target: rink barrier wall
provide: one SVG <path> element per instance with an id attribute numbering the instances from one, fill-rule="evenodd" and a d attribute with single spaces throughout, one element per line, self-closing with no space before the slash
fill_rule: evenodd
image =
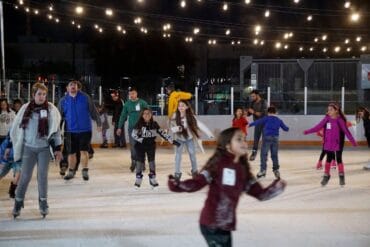
<path id="1" fill-rule="evenodd" d="M 280 145 L 285 146 L 321 146 L 322 144 L 321 138 L 315 134 L 305 135 L 304 136 L 303 131 L 313 127 L 323 119 L 324 115 L 278 115 L 289 128 L 289 132 L 280 131 Z M 216 139 L 221 130 L 231 127 L 231 123 L 233 116 L 229 115 L 201 115 L 196 117 L 210 128 L 209 129 L 214 133 Z M 355 115 L 347 115 L 347 120 L 354 124 L 353 126 L 349 128 L 356 141 L 362 146 L 367 144 L 364 134 L 363 124 L 362 122 L 355 124 Z M 97 131 L 95 122 L 93 122 L 92 145 L 97 148 L 102 142 L 101 133 Z M 168 120 L 167 116 L 155 116 L 154 118 L 159 124 L 164 129 L 168 128 Z M 113 127 L 111 123 L 111 116 L 108 117 L 110 127 L 107 131 L 108 143 L 112 144 L 114 139 L 113 134 Z M 200 135 L 205 146 L 211 145 L 209 146 L 215 145 L 216 140 L 212 140 L 203 134 Z M 247 139 L 249 144 L 252 144 L 254 132 L 254 127 L 248 129 Z M 158 144 L 162 146 L 168 146 L 171 145 L 160 138 L 157 138 Z M 127 127 L 127 123 L 126 121 L 125 128 L 126 141 L 128 142 Z M 346 146 L 351 146 L 351 145 L 346 138 Z M 249 123 L 253 122 L 252 118 L 248 118 Z"/>

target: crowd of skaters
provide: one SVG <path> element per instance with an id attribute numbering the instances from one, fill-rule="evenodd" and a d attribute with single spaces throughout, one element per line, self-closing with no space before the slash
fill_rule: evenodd
<path id="1" fill-rule="evenodd" d="M 201 215 L 200 224 L 201 231 L 209 245 L 231 246 L 231 231 L 235 230 L 235 212 L 239 197 L 244 192 L 261 200 L 271 199 L 283 191 L 287 183 L 281 177 L 278 158 L 279 128 L 288 132 L 289 128 L 277 115 L 277 109 L 273 106 L 267 106 L 267 102 L 262 98 L 258 90 L 254 90 L 250 93 L 251 103 L 248 108 L 237 108 L 230 127 L 218 135 L 216 151 L 199 171 L 196 159 L 195 146 L 200 144 L 199 139 L 200 132 L 204 132 L 209 138 L 214 138 L 213 133 L 195 115 L 189 102 L 192 96 L 190 93 L 178 91 L 171 85 L 166 88 L 169 96 L 168 109 L 168 125 L 163 128 L 153 119 L 153 115 L 146 101 L 139 98 L 137 89 L 132 86 L 129 90 L 129 97 L 125 103 L 117 92 L 113 92 L 114 112 L 112 122 L 114 129 L 114 146 L 119 147 L 126 147 L 124 125 L 127 120 L 131 157 L 130 171 L 135 172 L 135 187 L 141 187 L 146 158 L 149 165 L 149 184 L 154 187 L 159 186 L 156 179 L 155 148 L 155 139 L 158 135 L 175 145 L 174 174 L 169 176 L 168 187 L 173 192 L 194 192 L 209 184 L 209 190 L 206 202 Z M 48 166 L 51 156 L 58 161 L 63 160 L 62 147 L 66 157 L 65 163 L 68 167 L 66 174 L 61 172 L 67 181 L 75 178 L 77 164 L 81 163 L 82 167 L 81 173 L 84 180 L 89 181 L 89 150 L 91 150 L 92 120 L 96 121 L 98 131 L 102 133 L 103 141 L 101 148 L 107 148 L 106 131 L 109 127 L 107 115 L 103 105 L 96 108 L 90 97 L 82 91 L 80 82 L 73 80 L 68 84 L 65 96 L 59 102 L 58 107 L 47 101 L 47 88 L 41 83 L 34 84 L 32 88 L 32 100 L 23 105 L 18 101 L 13 101 L 13 111 L 6 100 L 0 100 L 1 111 L 0 120 L 0 156 L 1 179 L 13 168 L 14 176 L 10 186 L 9 193 L 14 200 L 13 217 L 19 216 L 24 203 L 27 188 L 36 163 L 40 213 L 45 217 L 49 213 L 47 199 L 48 185 Z M 346 124 L 346 118 L 337 103 L 330 103 L 321 122 L 302 134 L 307 134 L 321 131 L 323 140 L 323 153 L 327 155 L 322 183 L 324 187 L 330 180 L 330 165 L 333 159 L 337 160 L 340 184 L 345 185 L 342 156 L 345 136 L 350 140 L 353 146 L 357 146 Z M 370 120 L 369 111 L 364 107 L 359 107 L 356 113 L 357 122 L 363 121 L 366 137 L 370 148 Z M 181 157 L 186 146 L 191 162 L 191 179 L 181 181 Z M 267 164 L 267 154 L 271 151 L 272 167 L 276 180 L 264 189 L 257 180 L 266 176 Z M 250 170 L 249 163 L 257 157 L 259 141 L 262 136 L 262 141 L 260 170 L 255 177 Z M 246 139 L 249 127 L 255 128 L 251 155 L 248 159 Z M 226 200 L 230 202 L 223 210 L 221 204 Z M 247 120 L 250 115 L 254 118 L 252 124 Z M 370 169 L 369 163 L 363 169 Z M 170 130 L 171 135 L 166 131 L 166 127 Z M 63 139 L 61 128 L 65 134 Z"/>

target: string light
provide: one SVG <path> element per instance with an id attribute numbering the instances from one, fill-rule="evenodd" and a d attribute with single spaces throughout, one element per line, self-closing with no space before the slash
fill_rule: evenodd
<path id="1" fill-rule="evenodd" d="M 226 3 L 224 3 L 222 9 L 225 11 L 229 10 L 228 9 L 228 4 Z"/>
<path id="2" fill-rule="evenodd" d="M 247 5 L 251 3 L 251 1 L 249 0 L 245 0 L 245 4 L 247 4 Z"/>
<path id="3" fill-rule="evenodd" d="M 312 15 L 308 15 L 310 16 L 307 16 L 307 21 L 312 21 L 313 18 Z"/>
<path id="4" fill-rule="evenodd" d="M 99 28 L 99 32 L 102 33 L 103 31 L 103 29 L 101 28 Z"/>
<path id="5" fill-rule="evenodd" d="M 209 41 L 208 39 L 208 44 L 211 45 L 216 45 L 217 43 L 218 42 L 214 39 L 212 40 L 211 38 Z"/>
<path id="6" fill-rule="evenodd" d="M 284 49 L 288 49 L 290 47 L 287 45 L 288 44 L 284 45 Z"/>
<path id="7" fill-rule="evenodd" d="M 193 38 L 191 37 L 186 37 L 185 40 L 185 42 L 193 42 Z"/>
<path id="8" fill-rule="evenodd" d="M 79 23 L 77 26 L 78 29 L 81 29 L 81 25 Z"/>
<path id="9" fill-rule="evenodd" d="M 325 53 L 327 52 L 327 48 L 325 46 L 322 51 Z"/>
<path id="10" fill-rule="evenodd" d="M 334 50 L 337 54 L 341 49 L 341 47 L 340 46 L 336 46 L 334 49 Z"/>
<path id="11" fill-rule="evenodd" d="M 51 14 L 49 14 L 47 15 L 48 19 L 51 19 L 49 20 L 53 19 L 53 16 Z"/>
<path id="12" fill-rule="evenodd" d="M 349 47 L 346 49 L 348 53 L 349 52 L 351 51 L 351 47 Z"/>
<path id="13" fill-rule="evenodd" d="M 265 42 L 263 41 L 265 40 L 261 40 L 260 42 L 260 46 L 263 46 Z"/>
<path id="14" fill-rule="evenodd" d="M 240 45 L 241 43 L 240 39 L 239 41 L 238 39 L 237 44 Z"/>
<path id="15" fill-rule="evenodd" d="M 255 28 L 255 34 L 258 35 L 260 33 L 261 29 L 262 29 L 260 25 L 256 25 Z"/>
<path id="16" fill-rule="evenodd" d="M 362 38 L 360 37 L 362 36 L 357 36 L 356 38 L 356 42 L 360 42 Z"/>
<path id="17" fill-rule="evenodd" d="M 141 17 L 138 17 L 134 19 L 134 23 L 137 24 L 141 24 L 142 21 Z"/>
<path id="18" fill-rule="evenodd" d="M 281 47 L 281 43 L 280 42 L 276 42 L 275 44 L 275 48 L 278 49 L 282 48 Z"/>
<path id="19" fill-rule="evenodd" d="M 300 0 L 294 0 L 294 3 L 297 3 L 295 4 L 299 3 Z"/>
<path id="20" fill-rule="evenodd" d="M 95 24 L 94 27 L 95 29 L 99 29 L 99 25 Z"/>
<path id="21" fill-rule="evenodd" d="M 314 39 L 315 44 L 316 43 L 318 42 L 318 38 L 316 36 Z"/>
<path id="22" fill-rule="evenodd" d="M 23 5 L 24 4 L 23 0 L 19 0 L 18 3 L 19 1 L 19 5 Z"/>
<path id="23" fill-rule="evenodd" d="M 83 14 L 84 11 L 83 7 L 79 6 L 78 5 L 75 9 L 75 12 L 79 15 Z"/>
<path id="24" fill-rule="evenodd" d="M 14 5 L 14 8 L 16 9 L 20 8 L 16 5 Z"/>
<path id="25" fill-rule="evenodd" d="M 322 39 L 324 42 L 327 38 L 327 35 L 325 34 L 323 36 L 322 34 Z"/>
<path id="26" fill-rule="evenodd" d="M 367 50 L 367 47 L 366 46 L 362 46 L 361 49 L 362 53 L 363 52 Z"/>
<path id="27" fill-rule="evenodd" d="M 193 31 L 193 32 L 196 36 L 200 31 L 200 29 L 198 28 L 194 28 Z"/>
<path id="28" fill-rule="evenodd" d="M 235 41 L 231 41 L 231 45 L 235 45 Z"/>
<path id="29" fill-rule="evenodd" d="M 121 31 L 122 29 L 123 28 L 119 25 L 115 28 L 117 28 L 117 31 Z"/>
<path id="30" fill-rule="evenodd" d="M 39 12 L 36 8 L 34 11 L 35 16 L 36 15 L 40 14 L 39 13 Z"/>
<path id="31" fill-rule="evenodd" d="M 59 23 L 59 19 L 57 17 L 55 20 L 56 23 Z"/>
<path id="32" fill-rule="evenodd" d="M 345 39 L 344 43 L 347 44 L 351 43 L 350 42 L 350 39 L 346 38 L 348 39 Z"/>
<path id="33" fill-rule="evenodd" d="M 186 1 L 185 0 L 181 0 L 180 5 L 183 9 L 184 8 L 186 7 Z"/>
<path id="34" fill-rule="evenodd" d="M 314 48 L 312 47 L 310 47 L 309 51 L 310 49 L 310 52 L 314 51 Z"/>
<path id="35" fill-rule="evenodd" d="M 30 10 L 28 7 L 27 8 L 26 6 L 25 10 L 28 14 Z"/>
<path id="36" fill-rule="evenodd" d="M 105 13 L 106 15 L 111 17 L 112 15 L 113 17 L 113 10 L 109 8 L 105 10 Z"/>
<path id="37" fill-rule="evenodd" d="M 225 32 L 226 35 L 230 35 L 230 30 L 228 28 Z"/>
<path id="38" fill-rule="evenodd" d="M 265 14 L 265 16 L 267 19 L 270 15 L 270 11 L 268 10 L 266 10 L 264 16 Z"/>
<path id="39" fill-rule="evenodd" d="M 299 47 L 299 51 L 301 52 L 305 49 L 303 47 Z"/>
<path id="40" fill-rule="evenodd" d="M 359 21 L 360 17 L 360 14 L 358 13 L 353 13 L 352 15 L 351 13 L 350 19 L 352 22 L 356 22 Z"/>
<path id="41" fill-rule="evenodd" d="M 257 45 L 259 42 L 259 40 L 258 39 L 254 39 L 253 43 L 255 44 L 253 45 Z"/>
<path id="42" fill-rule="evenodd" d="M 344 4 L 344 8 L 347 8 L 348 9 L 351 5 L 350 1 L 346 1 Z"/>
<path id="43" fill-rule="evenodd" d="M 49 11 L 53 11 L 54 9 L 53 10 L 53 5 L 50 5 L 48 8 Z"/>

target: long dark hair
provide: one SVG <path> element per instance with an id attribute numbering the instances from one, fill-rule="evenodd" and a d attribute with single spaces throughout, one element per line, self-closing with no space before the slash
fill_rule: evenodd
<path id="1" fill-rule="evenodd" d="M 8 105 L 7 106 L 6 110 L 9 114 L 10 110 L 10 107 L 8 102 L 7 99 L 3 98 L 4 99 L 0 99 L 0 105 L 3 101 L 4 102 Z"/>
<path id="2" fill-rule="evenodd" d="M 338 113 L 340 116 L 345 122 L 346 124 L 347 120 L 339 104 L 340 103 L 334 102 L 330 102 L 328 106 L 335 108 L 334 109 L 338 111 Z"/>
<path id="3" fill-rule="evenodd" d="M 360 122 L 361 119 L 359 113 L 362 112 L 363 112 L 363 120 L 368 119 L 370 118 L 370 114 L 369 110 L 365 107 L 363 106 L 359 106 L 356 110 L 356 119 L 357 123 Z"/>
<path id="4" fill-rule="evenodd" d="M 240 117 L 243 117 L 244 111 L 243 113 L 243 108 L 241 107 L 237 107 L 234 111 L 234 116 L 233 120 L 237 119 L 237 111 L 240 109 L 242 112 L 242 116 Z"/>
<path id="5" fill-rule="evenodd" d="M 184 103 L 188 108 L 186 110 L 185 115 L 188 126 L 192 133 L 198 138 L 199 138 L 197 122 L 194 115 L 193 111 L 189 102 L 185 100 L 179 100 L 178 104 L 180 104 L 180 102 Z M 182 127 L 182 131 L 181 133 L 186 139 L 188 136 L 188 134 L 181 122 L 181 115 L 178 109 L 177 108 L 175 118 L 177 126 L 181 126 Z"/>
<path id="6" fill-rule="evenodd" d="M 155 128 L 158 126 L 154 123 L 156 123 L 153 118 L 153 115 L 151 109 L 147 108 L 143 108 L 141 112 L 140 113 L 139 119 L 134 128 L 140 131 L 141 131 L 142 127 L 147 126 L 151 129 Z M 149 123 L 145 122 L 143 115 L 145 111 L 149 111 L 151 114 L 152 115 L 150 121 L 149 119 Z"/>
<path id="7" fill-rule="evenodd" d="M 209 159 L 205 165 L 201 170 L 206 170 L 210 172 L 212 177 L 214 177 L 216 170 L 217 163 L 218 163 L 220 159 L 229 153 L 227 150 L 226 146 L 231 144 L 231 141 L 233 137 L 237 132 L 241 132 L 242 131 L 238 128 L 233 127 L 224 130 L 220 133 L 217 141 L 217 145 L 216 149 L 214 153 Z M 250 167 L 247 154 L 245 155 L 240 157 L 239 161 L 240 163 L 243 167 L 248 178 L 252 177 L 253 175 L 251 174 Z"/>

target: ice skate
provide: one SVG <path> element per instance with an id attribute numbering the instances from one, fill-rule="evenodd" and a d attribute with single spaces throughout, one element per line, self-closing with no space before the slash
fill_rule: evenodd
<path id="1" fill-rule="evenodd" d="M 280 174 L 279 170 L 277 170 L 273 171 L 274 174 L 276 179 L 280 179 Z"/>
<path id="2" fill-rule="evenodd" d="M 149 177 L 149 182 L 152 188 L 153 189 L 157 187 L 158 187 L 159 184 L 158 183 L 154 175 L 153 177 Z"/>
<path id="3" fill-rule="evenodd" d="M 64 177 L 68 168 L 68 163 L 65 161 L 61 161 L 60 164 L 60 172 L 59 172 L 62 177 Z"/>
<path id="4" fill-rule="evenodd" d="M 136 180 L 134 185 L 136 189 L 140 188 L 142 181 L 142 177 L 143 176 L 139 177 L 137 175 Z"/>
<path id="5" fill-rule="evenodd" d="M 107 141 L 104 141 L 100 146 L 100 148 L 108 148 L 108 144 Z"/>
<path id="6" fill-rule="evenodd" d="M 257 151 L 253 150 L 251 155 L 249 159 L 250 161 L 254 161 L 256 157 L 257 153 Z"/>
<path id="7" fill-rule="evenodd" d="M 9 197 L 14 199 L 15 197 L 15 191 L 17 187 L 17 184 L 14 184 L 12 181 L 10 184 L 9 190 L 8 194 L 9 192 Z"/>
<path id="8" fill-rule="evenodd" d="M 89 179 L 88 168 L 83 168 L 82 170 L 82 174 L 83 180 L 88 181 Z"/>
<path id="9" fill-rule="evenodd" d="M 22 201 L 17 201 L 19 200 L 15 199 L 14 207 L 12 212 L 13 218 L 14 216 L 14 219 L 20 215 L 21 209 L 22 208 L 24 208 L 24 204 L 22 199 Z"/>
<path id="10" fill-rule="evenodd" d="M 326 186 L 327 185 L 330 178 L 330 175 L 326 174 L 323 176 L 322 182 L 321 180 L 321 185 L 324 186 Z"/>
<path id="11" fill-rule="evenodd" d="M 345 184 L 345 177 L 343 173 L 342 173 L 340 174 L 339 175 L 339 185 L 343 187 Z"/>
<path id="12" fill-rule="evenodd" d="M 41 198 L 43 199 L 39 199 L 39 209 L 40 213 L 44 219 L 49 213 L 48 206 L 48 204 L 46 198 Z"/>
<path id="13" fill-rule="evenodd" d="M 370 163 L 369 163 L 362 168 L 365 170 L 370 171 Z"/>
<path id="14" fill-rule="evenodd" d="M 76 170 L 70 169 L 69 169 L 67 174 L 64 178 L 64 180 L 69 180 L 73 178 L 74 178 L 76 172 L 74 171 Z"/>
<path id="15" fill-rule="evenodd" d="M 174 176 L 175 179 L 178 183 L 180 181 L 182 174 L 183 173 L 175 173 Z"/>
<path id="16" fill-rule="evenodd" d="M 266 176 L 266 171 L 261 171 L 257 173 L 257 179 L 260 179 Z"/>

